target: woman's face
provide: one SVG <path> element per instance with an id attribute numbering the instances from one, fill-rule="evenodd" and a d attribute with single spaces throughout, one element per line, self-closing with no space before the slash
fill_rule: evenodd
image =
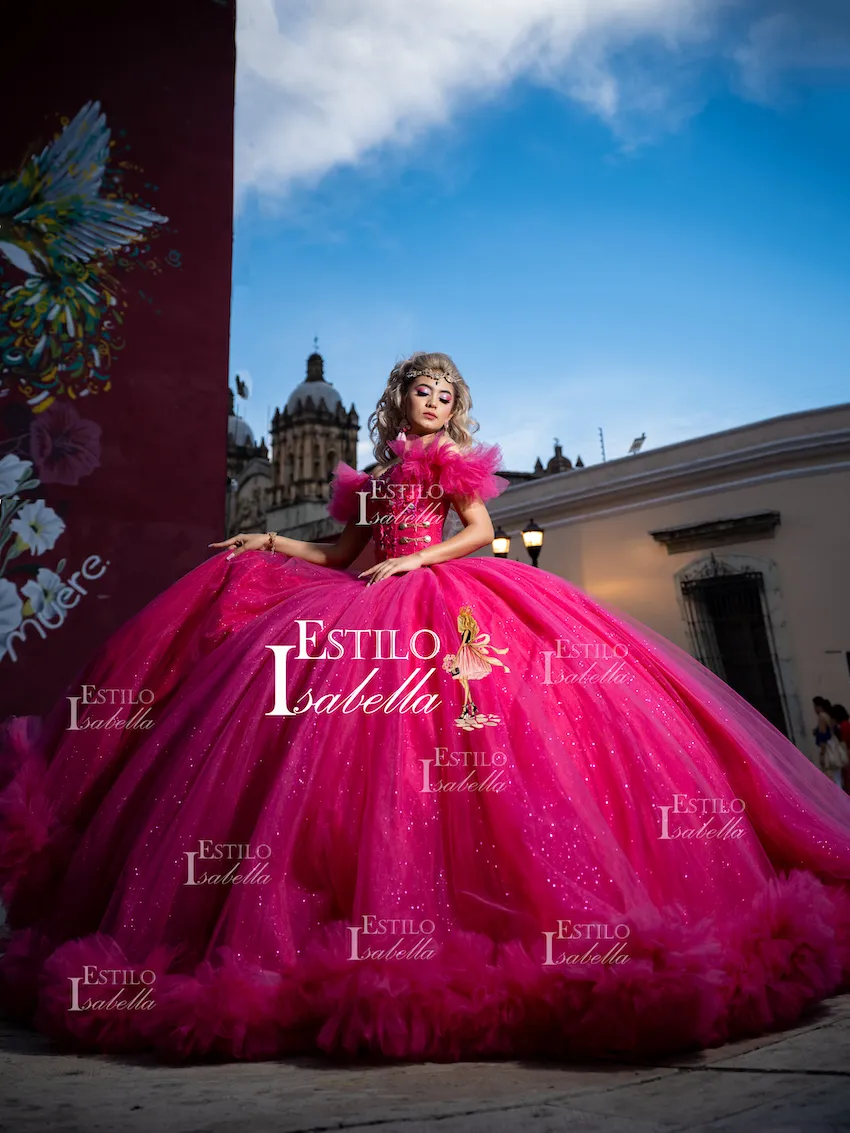
<path id="1" fill-rule="evenodd" d="M 436 433 L 448 423 L 454 412 L 455 397 L 452 385 L 443 378 L 424 375 L 415 379 L 411 385 L 405 401 L 405 413 L 412 433 L 422 436 Z"/>

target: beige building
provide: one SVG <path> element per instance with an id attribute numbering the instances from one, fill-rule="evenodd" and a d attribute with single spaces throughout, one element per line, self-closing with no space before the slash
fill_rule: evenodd
<path id="1" fill-rule="evenodd" d="M 577 468 L 516 483 L 488 506 L 494 523 L 512 537 L 509 557 L 528 562 L 520 531 L 533 519 L 545 532 L 539 566 L 573 582 L 597 599 L 636 618 L 690 652 L 724 678 L 814 759 L 812 697 L 817 694 L 850 707 L 850 522 L 850 403 L 776 418 L 588 467 Z"/>

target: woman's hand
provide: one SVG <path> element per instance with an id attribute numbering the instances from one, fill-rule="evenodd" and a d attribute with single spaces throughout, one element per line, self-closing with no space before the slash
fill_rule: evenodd
<path id="1" fill-rule="evenodd" d="M 246 551 L 255 550 L 262 550 L 268 547 L 268 534 L 245 534 L 241 533 L 224 541 L 209 544 L 210 547 L 221 548 L 233 548 L 225 558 L 231 559 Z"/>
<path id="2" fill-rule="evenodd" d="M 422 556 L 418 553 L 388 559 L 367 569 L 360 573 L 359 578 L 368 577 L 367 585 L 381 581 L 395 574 L 410 572 L 423 566 Z"/>

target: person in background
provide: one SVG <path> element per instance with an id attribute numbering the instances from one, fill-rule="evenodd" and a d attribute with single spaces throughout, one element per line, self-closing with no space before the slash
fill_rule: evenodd
<path id="1" fill-rule="evenodd" d="M 850 757 L 850 715 L 845 707 L 839 704 L 833 704 L 831 708 L 831 714 L 836 724 L 838 741 L 843 744 L 848 755 Z M 842 785 L 845 792 L 850 793 L 850 759 L 849 757 L 842 770 Z"/>
<path id="2" fill-rule="evenodd" d="M 821 697 L 813 697 L 813 704 L 817 717 L 817 726 L 813 731 L 815 741 L 818 746 L 821 770 L 839 786 L 843 786 L 843 772 L 847 762 L 847 752 L 840 743 L 838 737 L 838 726 L 833 716 L 833 707 L 829 701 Z"/>

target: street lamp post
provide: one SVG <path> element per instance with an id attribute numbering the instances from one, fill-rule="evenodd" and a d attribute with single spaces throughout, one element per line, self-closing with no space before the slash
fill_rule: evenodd
<path id="1" fill-rule="evenodd" d="M 510 547 L 510 536 L 500 527 L 496 528 L 492 542 L 492 550 L 495 557 L 507 558 Z"/>
<path id="2" fill-rule="evenodd" d="M 538 526 L 532 517 L 530 522 L 522 532 L 522 536 L 524 544 L 530 556 L 533 566 L 538 567 L 538 560 L 542 546 L 544 537 L 544 530 Z"/>

